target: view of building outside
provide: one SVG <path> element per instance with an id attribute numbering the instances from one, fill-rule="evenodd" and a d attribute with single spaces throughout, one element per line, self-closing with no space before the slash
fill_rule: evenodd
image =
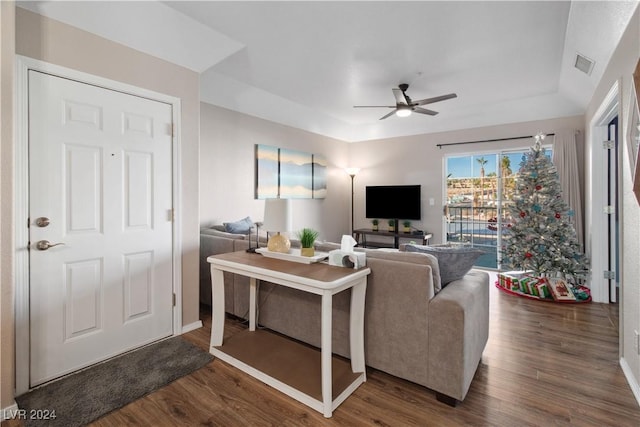
<path id="1" fill-rule="evenodd" d="M 510 219 L 505 206 L 512 200 L 522 157 L 528 150 L 447 157 L 445 174 L 447 185 L 445 216 L 447 242 L 470 244 L 487 253 L 475 261 L 478 267 L 500 268 L 500 253 L 501 231 L 510 226 Z M 547 146 L 546 154 L 551 157 L 551 150 Z"/>

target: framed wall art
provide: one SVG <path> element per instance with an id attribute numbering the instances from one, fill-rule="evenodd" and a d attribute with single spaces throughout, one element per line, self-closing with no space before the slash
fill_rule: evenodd
<path id="1" fill-rule="evenodd" d="M 259 144 L 255 146 L 255 166 L 256 170 L 255 189 L 255 199 L 279 198 L 296 199 L 316 198 L 321 199 L 326 197 L 327 189 L 327 162 L 325 156 L 300 151 Z"/>
<path id="2" fill-rule="evenodd" d="M 280 198 L 294 198 L 312 198 L 312 194 L 313 189 L 312 185 L 313 181 L 312 174 L 313 170 L 312 161 L 312 154 L 288 149 L 280 149 L 280 176 L 279 180 L 280 188 Z"/>
<path id="3" fill-rule="evenodd" d="M 640 163 L 638 145 L 640 142 L 640 113 L 639 109 L 640 83 L 640 59 L 633 74 L 633 85 L 631 107 L 629 114 L 630 121 L 628 125 L 628 141 L 630 148 L 630 154 L 631 164 L 634 170 L 633 185 L 633 190 L 639 205 L 640 203 Z"/>
<path id="4" fill-rule="evenodd" d="M 279 148 L 265 145 L 255 145 L 256 178 L 255 199 L 262 199 L 277 198 L 279 195 Z"/>
<path id="5" fill-rule="evenodd" d="M 326 197 L 327 189 L 327 162 L 325 157 L 314 153 L 312 162 L 313 170 L 312 176 L 313 180 L 313 199 L 323 199 Z"/>

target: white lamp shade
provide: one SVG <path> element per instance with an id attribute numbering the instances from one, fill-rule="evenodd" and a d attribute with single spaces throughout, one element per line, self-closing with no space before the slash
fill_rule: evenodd
<path id="1" fill-rule="evenodd" d="M 266 199 L 265 201 L 264 220 L 263 229 L 268 232 L 286 232 L 292 229 L 292 225 L 291 205 L 289 199 Z"/>
<path id="2" fill-rule="evenodd" d="M 354 167 L 347 167 L 349 168 L 345 168 L 345 172 L 346 171 L 348 175 L 353 176 L 355 176 L 360 170 L 360 168 Z"/>

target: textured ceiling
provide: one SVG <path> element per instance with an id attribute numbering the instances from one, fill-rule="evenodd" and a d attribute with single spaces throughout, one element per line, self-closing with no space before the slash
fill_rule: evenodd
<path id="1" fill-rule="evenodd" d="M 566 2 L 562 1 L 470 2 L 304 2 L 205 2 L 19 2 L 18 5 L 200 72 L 202 101 L 346 141 L 369 140 L 582 114 L 638 2 Z M 394 105 L 392 89 L 402 82 L 410 85 L 407 92 L 414 100 L 455 92 L 459 97 L 427 106 L 441 113 L 435 116 L 415 115 L 405 118 L 392 117 L 378 121 L 389 109 L 354 109 L 352 105 Z M 590 76 L 574 68 L 576 52 L 596 61 Z"/>

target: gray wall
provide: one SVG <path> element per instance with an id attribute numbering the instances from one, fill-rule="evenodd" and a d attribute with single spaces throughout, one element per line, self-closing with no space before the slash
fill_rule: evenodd
<path id="1" fill-rule="evenodd" d="M 200 209 L 201 225 L 211 225 L 240 219 L 249 216 L 255 221 L 263 220 L 264 201 L 254 199 L 255 186 L 254 148 L 257 143 L 325 155 L 328 162 L 327 198 L 323 199 L 301 199 L 292 201 L 293 230 L 310 227 L 320 231 L 319 239 L 335 241 L 342 235 L 350 233 L 350 178 L 343 169 L 348 166 L 348 144 L 344 142 L 232 111 L 201 102 Z"/>
<path id="2" fill-rule="evenodd" d="M 432 134 L 355 143 L 349 145 L 351 162 L 362 169 L 356 178 L 356 227 L 371 227 L 370 221 L 365 218 L 364 205 L 364 194 L 366 185 L 407 185 L 418 184 L 422 185 L 423 206 L 421 222 L 413 221 L 415 227 L 431 232 L 434 236 L 433 242 L 443 242 L 443 202 L 445 198 L 445 191 L 443 179 L 445 156 L 489 152 L 505 149 L 529 148 L 532 144 L 532 140 L 516 140 L 453 146 L 438 148 L 436 144 L 441 144 L 534 135 L 540 132 L 551 133 L 564 129 L 583 130 L 584 123 L 583 116 L 565 118 L 512 124 Z M 429 206 L 429 198 L 434 198 L 435 206 Z"/>
<path id="3" fill-rule="evenodd" d="M 530 147 L 530 140 L 509 141 L 451 147 L 439 149 L 436 144 L 537 134 L 541 130 L 549 133 L 564 129 L 574 129 L 583 132 L 584 120 L 583 116 L 513 124 L 441 133 L 354 143 L 347 143 L 253 117 L 208 104 L 201 103 L 201 154 L 200 158 L 201 184 L 200 190 L 201 208 L 200 214 L 202 226 L 240 219 L 248 215 L 256 221 L 263 218 L 263 201 L 254 200 L 254 144 L 263 144 L 324 154 L 330 164 L 327 200 L 293 200 L 294 230 L 309 226 L 319 229 L 322 240 L 339 241 L 340 236 L 350 232 L 350 179 L 343 169 L 348 166 L 362 168 L 354 180 L 354 228 L 371 228 L 370 220 L 365 218 L 364 206 L 366 185 L 421 184 L 423 194 L 423 221 L 412 221 L 414 226 L 434 233 L 434 242 L 442 241 L 442 212 L 444 195 L 443 172 L 445 155 L 484 152 L 507 148 Z M 429 206 L 428 198 L 435 198 L 435 206 Z"/>

